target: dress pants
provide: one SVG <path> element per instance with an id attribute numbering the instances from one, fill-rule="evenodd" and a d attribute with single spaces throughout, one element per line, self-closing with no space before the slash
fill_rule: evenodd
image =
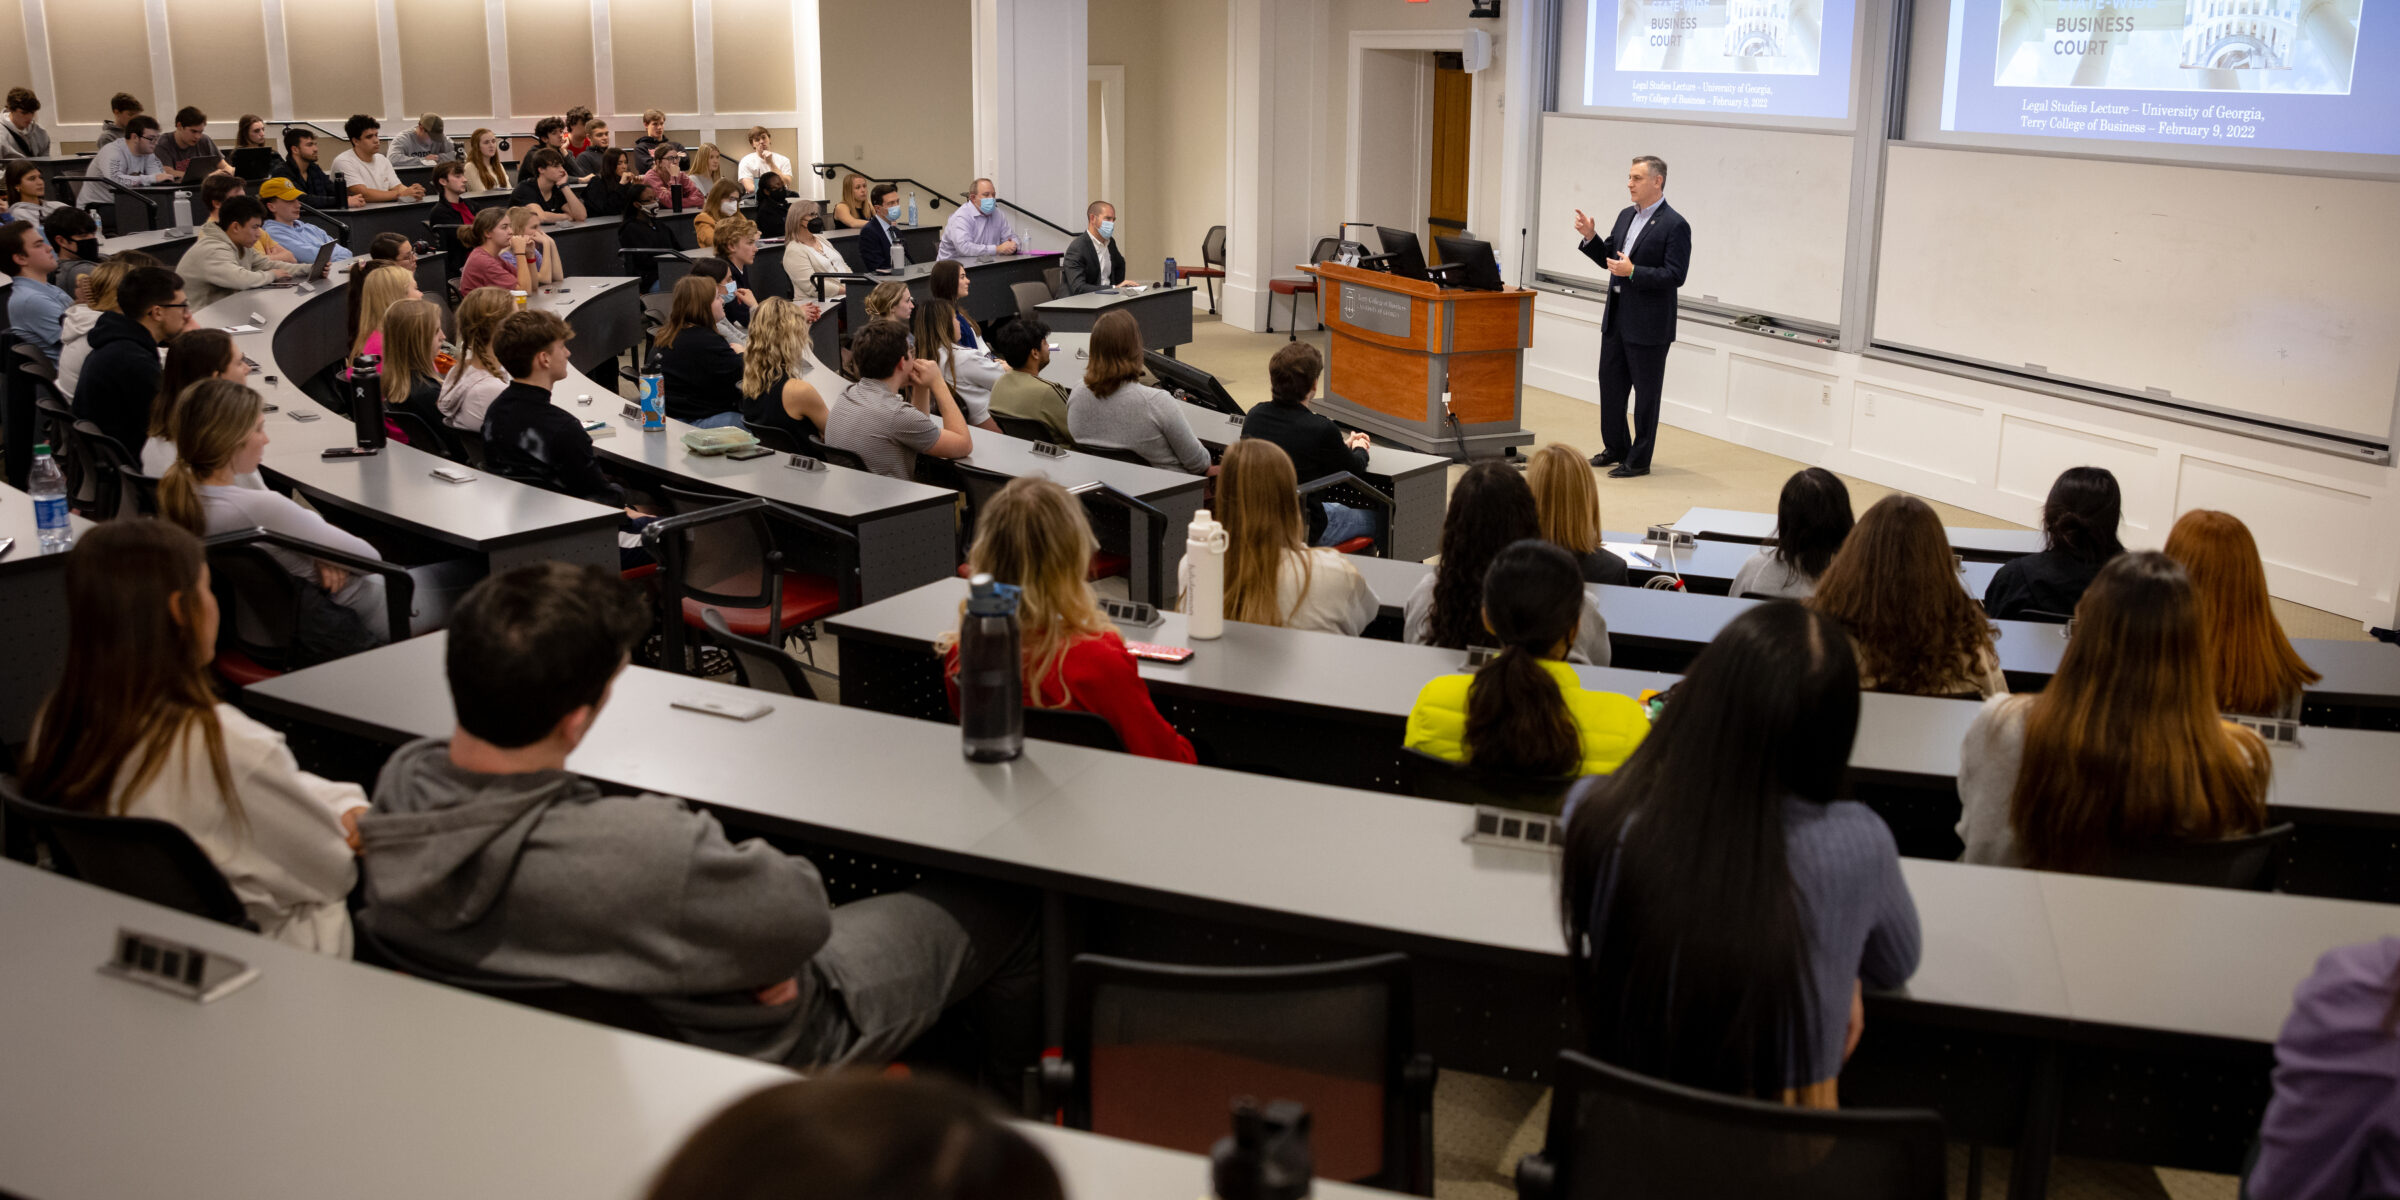
<path id="1" fill-rule="evenodd" d="M 1605 323 L 1598 372 L 1603 450 L 1631 468 L 1650 468 L 1660 414 L 1664 369 L 1671 344 L 1639 345 L 1624 342 L 1614 316 Z M 1626 425 L 1628 392 L 1633 400 L 1633 426 L 1629 435 Z"/>

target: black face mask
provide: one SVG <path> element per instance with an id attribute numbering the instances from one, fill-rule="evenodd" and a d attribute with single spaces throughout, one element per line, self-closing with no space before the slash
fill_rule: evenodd
<path id="1" fill-rule="evenodd" d="M 811 215 L 805 219 L 805 228 L 812 234 L 821 234 L 824 230 L 824 219 L 817 215 Z"/>

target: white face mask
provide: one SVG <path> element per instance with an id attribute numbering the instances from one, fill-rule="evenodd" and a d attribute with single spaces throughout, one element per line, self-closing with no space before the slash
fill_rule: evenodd
<path id="1" fill-rule="evenodd" d="M 720 203 L 720 215 L 729 216 L 733 215 L 737 207 L 737 202 L 731 201 Z"/>

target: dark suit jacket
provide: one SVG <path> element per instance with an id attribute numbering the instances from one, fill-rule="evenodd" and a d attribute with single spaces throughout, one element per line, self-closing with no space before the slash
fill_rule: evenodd
<path id="1" fill-rule="evenodd" d="M 1676 340 L 1677 291 L 1686 280 L 1692 236 L 1688 222 L 1662 200 L 1643 229 L 1640 239 L 1626 253 L 1634 265 L 1633 275 L 1622 280 L 1608 276 L 1611 288 L 1607 321 L 1629 345 L 1664 345 Z M 1608 261 L 1617 254 L 1637 211 L 1630 205 L 1619 213 L 1609 236 L 1587 240 L 1578 248 L 1604 270 Z"/>
<path id="2" fill-rule="evenodd" d="M 893 266 L 891 247 L 898 233 L 887 233 L 883 221 L 879 219 L 871 219 L 858 230 L 858 243 L 860 258 L 865 270 L 870 272 L 888 269 Z"/>
<path id="3" fill-rule="evenodd" d="M 1126 278 L 1126 264 L 1116 239 L 1110 241 L 1108 270 L 1103 274 L 1096 244 L 1088 232 L 1076 236 L 1065 251 L 1062 266 L 1062 285 L 1066 295 L 1086 294 L 1121 283 Z"/>

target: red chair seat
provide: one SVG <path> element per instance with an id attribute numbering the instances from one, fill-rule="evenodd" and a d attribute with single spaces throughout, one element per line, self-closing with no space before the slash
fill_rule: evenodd
<path id="1" fill-rule="evenodd" d="M 656 575 L 659 569 L 657 564 L 653 563 L 628 570 L 621 571 L 621 577 L 625 582 L 636 583 L 645 581 Z"/>
<path id="2" fill-rule="evenodd" d="M 248 656 L 237 651 L 223 650 L 216 655 L 212 665 L 219 676 L 235 687 L 245 687 L 279 677 L 282 672 L 265 667 Z"/>
<path id="3" fill-rule="evenodd" d="M 1223 278 L 1225 273 L 1222 269 L 1211 267 L 1184 267 L 1178 266 L 1178 274 L 1185 277 Z"/>
<path id="4" fill-rule="evenodd" d="M 1318 291 L 1317 281 L 1312 278 L 1279 278 L 1270 279 L 1271 294 L 1280 295 L 1314 294 Z"/>
<path id="5" fill-rule="evenodd" d="M 784 578 L 781 620 L 785 629 L 822 619 L 838 611 L 840 604 L 839 587 L 832 578 L 813 574 L 786 574 Z M 683 616 L 688 627 L 703 628 L 702 614 L 713 607 L 721 614 L 732 633 L 763 639 L 769 632 L 770 609 L 766 608 L 736 608 L 712 606 L 687 597 L 683 602 Z"/>
<path id="6" fill-rule="evenodd" d="M 1350 555 L 1372 552 L 1375 540 L 1370 536 L 1359 536 L 1344 541 L 1334 547 L 1339 554 Z"/>

